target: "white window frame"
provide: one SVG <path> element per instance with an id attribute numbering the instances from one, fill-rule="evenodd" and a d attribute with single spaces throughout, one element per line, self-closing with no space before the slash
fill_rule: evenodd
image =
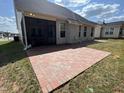
<path id="1" fill-rule="evenodd" d="M 60 36 L 61 38 L 65 38 L 66 36 L 66 23 L 60 23 Z M 64 27 L 62 29 L 62 24 Z M 64 33 L 64 35 L 61 34 Z"/>
<path id="2" fill-rule="evenodd" d="M 84 26 L 84 35 L 82 36 L 87 37 L 87 31 L 88 27 L 86 26 Z M 86 36 L 85 34 L 86 32 Z M 85 30 L 85 28 L 86 28 L 86 29 Z"/>
<path id="3" fill-rule="evenodd" d="M 112 35 L 113 35 L 114 29 L 114 27 L 111 27 L 109 31 L 109 34 Z"/>

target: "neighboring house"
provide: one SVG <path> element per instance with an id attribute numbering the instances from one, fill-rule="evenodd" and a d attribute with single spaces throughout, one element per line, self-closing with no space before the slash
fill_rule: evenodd
<path id="1" fill-rule="evenodd" d="M 97 25 L 95 29 L 95 38 L 124 38 L 124 21 L 120 21 L 116 22 L 106 23 L 99 25 Z"/>
<path id="2" fill-rule="evenodd" d="M 0 38 L 4 38 L 4 33 L 0 31 Z"/>
<path id="3" fill-rule="evenodd" d="M 19 34 L 17 33 L 12 33 L 8 32 L 0 31 L 0 38 L 9 38 L 10 37 L 11 38 L 15 36 L 19 36 Z"/>
<path id="4" fill-rule="evenodd" d="M 0 34 L 0 39 L 3 38 L 3 34 Z"/>
<path id="5" fill-rule="evenodd" d="M 45 0 L 14 0 L 17 25 L 18 31 L 19 31 L 21 40 L 22 40 L 26 47 L 29 45 L 34 46 L 50 44 L 66 44 L 76 43 L 88 40 L 93 40 L 94 38 L 94 31 L 96 23 L 89 21 L 88 20 L 73 12 L 68 9 L 63 7 L 49 2 Z"/>

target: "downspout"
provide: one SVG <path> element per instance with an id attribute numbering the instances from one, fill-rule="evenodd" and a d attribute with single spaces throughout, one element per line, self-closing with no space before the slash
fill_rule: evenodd
<path id="1" fill-rule="evenodd" d="M 17 18 L 17 10 L 16 10 L 15 0 L 13 0 L 14 10 L 15 11 L 15 17 L 16 17 L 16 25 L 17 25 L 17 29 L 19 29 L 18 24 L 19 23 Z M 24 42 L 23 45 L 24 45 L 24 47 L 27 47 L 27 40 L 24 41 L 26 42 L 26 45 L 24 45 Z M 23 22 L 23 27 L 25 22 Z M 24 32 L 25 32 L 25 29 L 24 29 Z M 26 48 L 23 49 L 26 50 Z M 26 39 L 25 36 L 24 37 Z M 23 19 L 23 16 L 22 19 Z M 20 32 L 19 32 L 20 35 Z M 23 14 L 22 14 L 23 15 Z M 24 21 L 24 20 L 23 20 Z M 25 34 L 25 33 L 24 33 Z M 21 40 L 22 41 L 22 40 Z"/>
<path id="2" fill-rule="evenodd" d="M 25 42 L 25 46 L 24 50 L 27 50 L 28 49 L 28 45 L 27 36 L 25 23 L 25 20 L 24 13 L 22 17 L 23 21 L 24 33 Z"/>
<path id="3" fill-rule="evenodd" d="M 14 9 L 16 20 L 16 24 L 18 30 L 18 23 L 17 16 L 17 12 L 15 6 L 15 0 L 13 0 Z"/>
<path id="4" fill-rule="evenodd" d="M 24 12 L 22 10 L 22 18 L 23 22 L 24 32 L 25 44 L 23 42 L 24 47 L 24 50 L 26 50 L 32 46 L 30 44 L 28 47 L 27 35 L 26 30 L 25 21 Z M 19 27 L 18 26 L 17 13 L 15 2 L 15 0 L 13 0 L 14 8 L 16 18 L 17 30 Z"/>

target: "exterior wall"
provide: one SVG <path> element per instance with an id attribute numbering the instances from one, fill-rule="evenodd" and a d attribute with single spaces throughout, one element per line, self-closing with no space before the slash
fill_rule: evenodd
<path id="1" fill-rule="evenodd" d="M 91 29 L 93 26 L 88 25 L 84 25 L 88 27 L 86 39 L 84 40 L 93 40 L 94 38 L 94 34 L 92 38 L 91 35 Z M 95 26 L 94 28 L 94 33 L 95 31 Z"/>
<path id="2" fill-rule="evenodd" d="M 122 25 L 101 25 L 103 26 L 97 25 L 95 29 L 95 38 L 120 38 L 124 36 L 124 26 Z M 110 29 L 113 28 L 114 28 L 113 34 L 106 34 L 106 32 L 110 33 Z M 118 35 L 120 34 L 120 30 L 121 26 L 123 28 L 122 35 Z M 100 29 L 103 28 L 102 30 Z"/>
<path id="3" fill-rule="evenodd" d="M 66 44 L 66 43 L 70 44 L 74 43 L 78 43 L 89 40 L 93 40 L 94 38 L 95 37 L 91 37 L 91 28 L 93 27 L 96 28 L 94 26 L 84 25 L 86 24 L 82 25 L 81 26 L 81 30 L 80 37 L 79 36 L 79 27 L 80 25 L 78 24 L 70 24 L 65 21 L 62 21 L 58 20 L 57 23 L 57 44 Z M 64 23 L 62 22 L 66 23 L 66 33 L 65 38 L 61 38 L 60 35 L 60 23 Z M 84 27 L 87 26 L 87 35 L 88 36 L 84 37 Z"/>
<path id="4" fill-rule="evenodd" d="M 101 30 L 102 26 L 98 25 L 95 27 L 95 31 L 94 36 L 96 38 L 100 38 L 101 36 Z"/>
<path id="5" fill-rule="evenodd" d="M 56 44 L 62 44 L 73 43 L 77 43 L 82 42 L 88 40 L 93 40 L 94 38 L 95 37 L 91 37 L 91 28 L 94 27 L 95 29 L 95 26 L 88 25 L 84 24 L 72 24 L 68 23 L 67 21 L 63 19 L 59 19 L 51 16 L 46 15 L 36 14 L 32 13 L 30 16 L 30 12 L 24 12 L 24 16 L 27 16 L 36 18 L 49 20 L 56 21 Z M 21 39 L 23 40 L 21 28 L 21 21 L 23 17 L 23 14 L 22 13 L 17 11 L 17 21 L 18 29 L 20 33 Z M 61 23 L 65 23 L 66 27 L 64 28 L 66 28 L 65 33 L 65 37 L 63 38 L 62 39 L 60 35 L 61 35 L 60 29 L 61 31 L 60 27 Z M 88 36 L 84 37 L 84 27 L 87 26 L 87 35 Z M 81 25 L 81 33 L 79 38 L 79 26 Z"/>
<path id="6" fill-rule="evenodd" d="M 43 19 L 47 20 L 56 21 L 56 44 L 65 44 L 66 42 L 66 36 L 65 38 L 61 38 L 60 35 L 60 23 L 66 23 L 66 21 L 62 20 L 56 18 L 51 16 L 45 15 L 41 14 L 43 15 L 39 14 L 34 13 L 36 14 L 32 13 L 31 14 L 30 16 L 30 12 L 25 12 L 25 16 L 27 16 L 35 18 Z"/>
<path id="7" fill-rule="evenodd" d="M 67 42 L 70 43 L 75 43 L 79 42 L 79 25 L 69 24 L 68 25 L 68 33 Z"/>
<path id="8" fill-rule="evenodd" d="M 3 34 L 0 34 L 0 38 L 4 38 Z"/>
<path id="9" fill-rule="evenodd" d="M 118 38 L 119 37 L 120 27 L 121 26 L 116 25 L 113 25 L 109 26 L 103 26 L 103 30 L 102 35 L 103 38 Z M 110 32 L 110 28 L 114 28 L 113 34 L 112 35 L 108 34 L 107 36 L 106 32 Z"/>
<path id="10" fill-rule="evenodd" d="M 69 24 L 68 27 L 69 35 L 68 36 L 68 40 L 67 38 L 68 43 L 77 43 L 89 40 L 93 40 L 94 38 L 95 37 L 91 37 L 91 29 L 92 27 L 96 28 L 94 26 L 86 25 L 87 24 L 81 25 L 81 33 L 79 38 L 79 27 L 80 25 Z M 87 35 L 88 36 L 84 37 L 84 29 L 85 25 L 87 28 Z"/>

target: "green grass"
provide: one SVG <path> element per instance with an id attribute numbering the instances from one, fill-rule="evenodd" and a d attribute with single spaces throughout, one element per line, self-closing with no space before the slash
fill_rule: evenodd
<path id="1" fill-rule="evenodd" d="M 53 92 L 54 93 L 124 93 L 124 40 L 108 40 L 108 41 L 104 43 L 99 43 L 93 44 L 86 46 L 88 47 L 101 50 L 107 51 L 112 53 L 112 55 L 104 59 L 95 65 L 88 69 L 84 72 L 80 74 L 80 75 L 73 79 L 69 82 Z M 20 43 L 4 41 L 0 41 L 0 93 L 2 92 L 7 93 L 39 93 L 41 92 L 40 89 L 38 82 L 32 69 L 29 61 L 26 55 L 25 51 L 23 51 L 23 47 Z"/>
<path id="2" fill-rule="evenodd" d="M 107 51 L 112 53 L 112 55 L 104 59 L 97 64 L 88 69 L 84 72 L 78 76 L 74 79 L 69 82 L 69 83 L 65 85 L 61 88 L 53 92 L 56 93 L 124 93 L 124 40 L 108 40 L 108 41 L 104 43 L 101 43 L 93 44 L 86 47 L 102 50 Z"/>
<path id="3" fill-rule="evenodd" d="M 0 93 L 40 93 L 40 88 L 38 82 L 32 69 L 29 61 L 25 52 L 24 50 L 23 52 L 23 47 L 21 43 L 12 42 L 6 41 L 0 41 Z"/>

